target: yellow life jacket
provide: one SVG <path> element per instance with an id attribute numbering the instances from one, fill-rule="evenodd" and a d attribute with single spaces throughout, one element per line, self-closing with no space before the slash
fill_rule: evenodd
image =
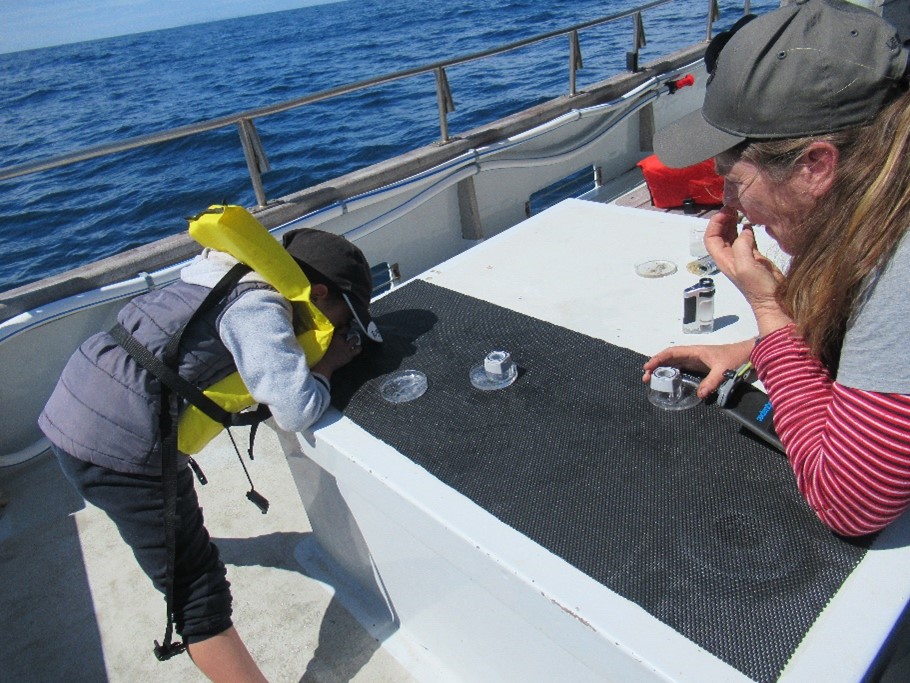
<path id="1" fill-rule="evenodd" d="M 209 210 L 190 220 L 189 233 L 200 245 L 227 253 L 254 270 L 294 306 L 295 314 L 303 317 L 306 330 L 297 336 L 310 367 L 316 364 L 323 356 L 332 338 L 334 326 L 310 300 L 311 284 L 298 264 L 258 220 L 242 207 L 231 205 L 211 206 Z M 190 404 L 181 415 L 178 425 L 178 450 L 186 454 L 196 454 L 224 428 L 195 406 Z M 244 384 L 239 373 L 235 372 L 205 389 L 203 393 L 228 412 L 236 413 L 256 403 Z"/>

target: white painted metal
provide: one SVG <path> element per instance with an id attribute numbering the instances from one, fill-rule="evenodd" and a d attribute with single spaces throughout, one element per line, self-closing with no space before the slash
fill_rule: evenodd
<path id="1" fill-rule="evenodd" d="M 362 616 L 419 680 L 522 681 L 658 681 L 738 681 L 746 678 L 628 601 L 615 594 L 507 526 L 336 412 L 326 417 L 311 435 L 283 435 L 282 441 L 314 531 L 314 539 L 301 559 L 331 576 L 348 608 Z M 756 334 L 751 311 L 728 280 L 717 277 L 716 332 L 695 338 L 681 332 L 681 290 L 695 278 L 687 270 L 690 228 L 703 220 L 570 199 L 420 275 L 421 279 L 647 354 L 673 343 L 736 341 Z M 905 516 L 882 536 L 800 646 L 781 680 L 860 680 L 910 597 L 906 576 L 910 563 L 910 518 Z M 673 260 L 678 273 L 658 280 L 636 276 L 635 263 L 660 258 Z"/>

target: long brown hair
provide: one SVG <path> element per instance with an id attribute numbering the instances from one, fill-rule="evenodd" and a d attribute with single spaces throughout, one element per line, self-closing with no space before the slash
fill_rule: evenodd
<path id="1" fill-rule="evenodd" d="M 751 141 L 735 152 L 737 157 L 761 167 L 775 183 L 788 178 L 807 145 L 817 141 L 828 141 L 839 149 L 840 157 L 833 186 L 818 202 L 799 228 L 806 237 L 803 249 L 792 258 L 786 277 L 778 287 L 777 297 L 784 310 L 792 316 L 811 351 L 835 375 L 847 324 L 865 279 L 876 267 L 885 263 L 910 225 L 910 94 L 905 93 L 881 112 L 868 126 L 809 138 L 768 141 Z"/>

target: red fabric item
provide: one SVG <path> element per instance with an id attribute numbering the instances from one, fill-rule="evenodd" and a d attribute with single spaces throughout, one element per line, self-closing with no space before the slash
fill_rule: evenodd
<path id="1" fill-rule="evenodd" d="M 682 206 L 686 199 L 692 199 L 697 205 L 718 206 L 723 203 L 723 177 L 716 173 L 714 161 L 710 159 L 690 167 L 675 169 L 666 167 L 654 154 L 640 161 L 637 165 L 642 169 L 654 206 L 660 208 L 673 208 Z"/>
<path id="2" fill-rule="evenodd" d="M 798 488 L 823 523 L 836 532 L 848 536 L 863 535 L 880 530 L 910 507 L 910 396 L 872 392 L 846 387 L 832 380 L 827 371 L 809 352 L 804 342 L 793 334 L 792 325 L 766 336 L 752 352 L 751 359 L 774 407 L 774 424 L 795 474 Z"/>

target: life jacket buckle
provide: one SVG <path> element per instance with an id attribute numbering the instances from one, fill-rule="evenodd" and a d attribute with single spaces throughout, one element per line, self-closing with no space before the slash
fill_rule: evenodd
<path id="1" fill-rule="evenodd" d="M 254 489 L 252 489 L 246 493 L 247 499 L 251 501 L 263 514 L 266 514 L 269 508 L 270 504 L 268 500 Z"/>
<path id="2" fill-rule="evenodd" d="M 186 651 L 187 647 L 183 641 L 166 643 L 162 645 L 155 639 L 154 655 L 160 661 L 166 661 L 173 657 Z"/>

